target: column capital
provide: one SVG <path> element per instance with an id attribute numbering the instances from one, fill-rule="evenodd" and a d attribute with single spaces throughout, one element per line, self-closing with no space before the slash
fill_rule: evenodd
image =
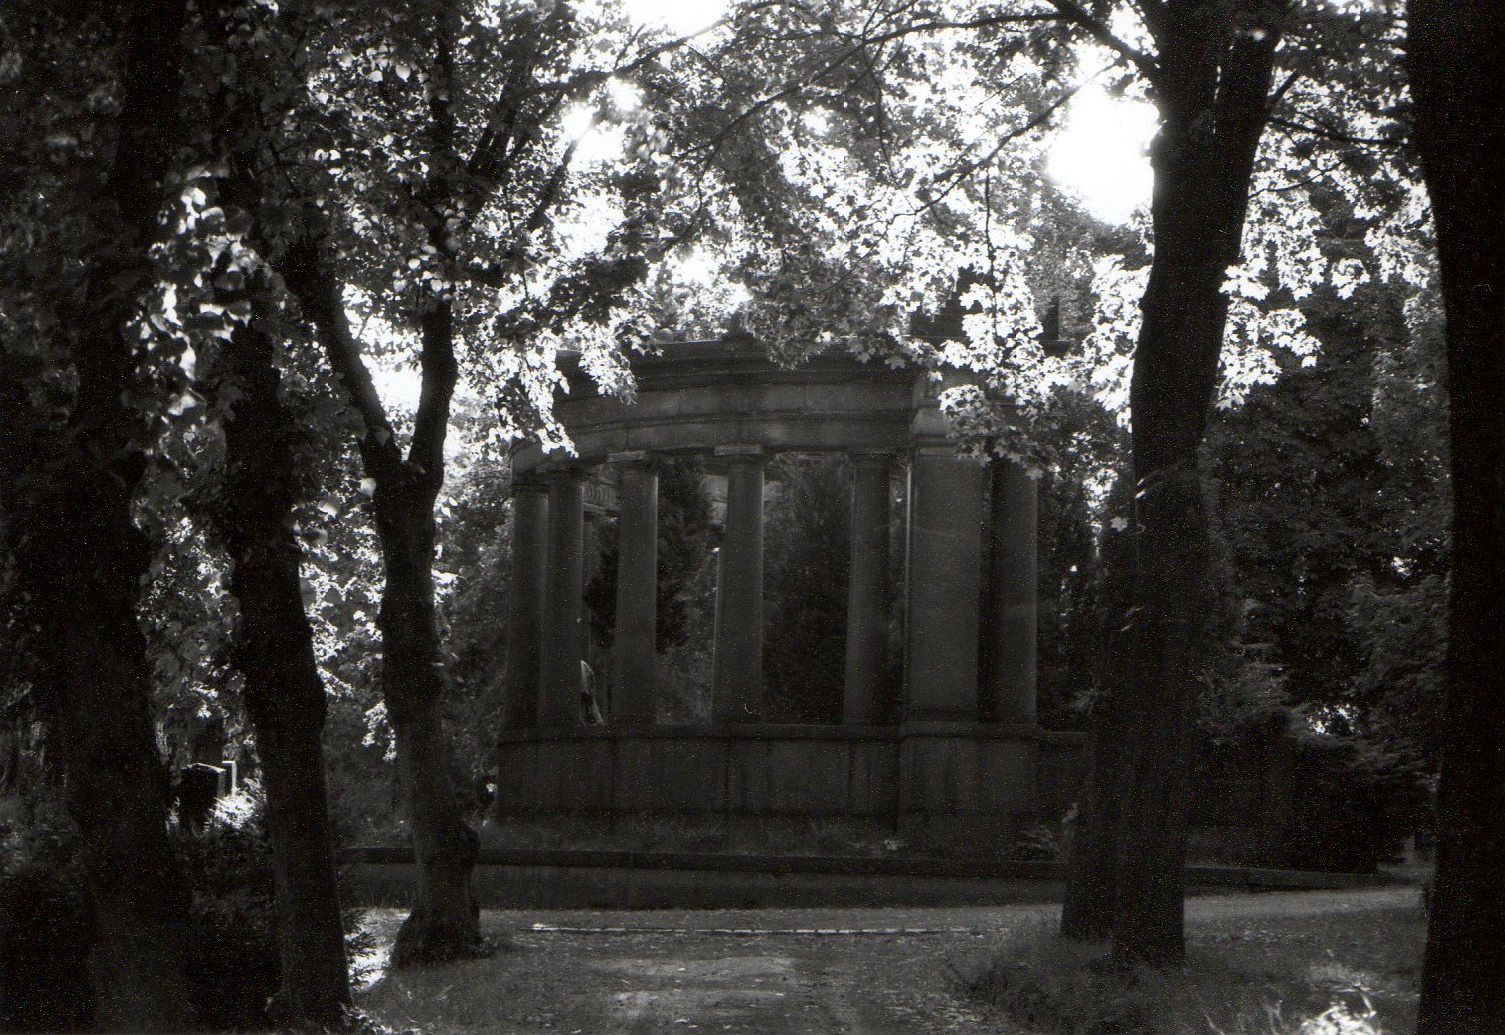
<path id="1" fill-rule="evenodd" d="M 528 493 L 542 493 L 547 491 L 547 481 L 536 473 L 531 472 L 513 478 L 511 485 L 511 491 L 514 495 Z"/>

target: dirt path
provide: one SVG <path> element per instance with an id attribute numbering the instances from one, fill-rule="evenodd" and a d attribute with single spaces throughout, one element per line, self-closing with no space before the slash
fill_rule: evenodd
<path id="1" fill-rule="evenodd" d="M 382 977 L 363 996 L 363 1005 L 387 1024 L 428 1033 L 535 1032 L 619 1033 L 693 1031 L 800 1033 L 1008 1032 L 961 1000 L 956 986 L 981 968 L 1004 941 L 1033 926 L 1052 924 L 1057 908 L 1046 904 L 981 908 L 605 912 L 515 911 L 485 913 L 486 933 L 508 940 L 511 948 L 492 959 Z M 1208 897 L 1189 903 L 1191 922 L 1215 924 L 1264 917 L 1306 917 L 1397 908 L 1415 900 L 1412 888 Z M 388 937 L 400 914 L 386 910 L 374 917 L 379 936 Z"/>

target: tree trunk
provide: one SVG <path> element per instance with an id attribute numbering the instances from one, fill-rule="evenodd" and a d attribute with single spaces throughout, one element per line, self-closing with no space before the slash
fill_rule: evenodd
<path id="1" fill-rule="evenodd" d="M 417 898 L 398 935 L 393 954 L 394 966 L 475 955 L 482 947 L 471 877 L 478 850 L 478 837 L 465 821 L 451 774 L 448 752 L 439 711 L 444 686 L 435 616 L 432 565 L 434 546 L 433 494 L 418 477 L 378 483 L 374 501 L 387 578 L 379 622 L 383 636 L 383 688 L 388 717 L 396 735 L 397 763 L 410 806 L 410 832 L 420 876 Z"/>
<path id="2" fill-rule="evenodd" d="M 1126 962 L 1177 966 L 1184 958 L 1183 925 L 1188 764 L 1196 716 L 1196 689 L 1205 638 L 1204 624 L 1210 608 L 1206 522 L 1199 471 L 1193 463 L 1137 478 L 1134 601 L 1124 647 L 1129 674 L 1114 712 L 1117 760 L 1111 772 L 1121 782 L 1114 788 L 1116 815 L 1112 879 L 1114 906 L 1111 933 L 1114 957 Z"/>
<path id="3" fill-rule="evenodd" d="M 1453 499 L 1452 564 L 1445 737 L 1437 806 L 1438 851 L 1423 972 L 1418 1031 L 1424 1035 L 1464 1032 L 1505 1032 L 1505 730 L 1505 588 L 1498 564 L 1505 547 L 1505 259 L 1500 250 L 1505 231 L 1505 83 L 1500 74 L 1505 28 L 1496 3 L 1479 0 L 1411 0 L 1407 63 L 1415 102 L 1416 138 L 1434 213 L 1446 320 Z"/>
<path id="4" fill-rule="evenodd" d="M 106 1030 L 182 1031 L 194 1023 L 183 967 L 189 893 L 167 835 L 168 778 L 156 746 L 150 670 L 136 615 L 140 584 L 150 567 L 153 547 L 132 521 L 133 497 L 145 466 L 141 415 L 126 402 L 135 381 L 133 310 L 149 278 L 164 176 L 176 141 L 185 3 L 181 0 L 130 4 L 118 14 L 121 91 L 114 161 L 97 202 L 93 262 L 78 311 L 64 315 L 77 388 L 66 426 L 32 425 L 32 439 L 2 442 L 5 506 L 12 520 L 17 581 L 27 605 L 50 696 L 47 710 L 61 750 L 68 808 L 80 832 L 84 879 L 93 903 L 95 938 L 89 957 L 98 1025 Z"/>
<path id="5" fill-rule="evenodd" d="M 63 491 L 51 496 L 37 518 L 54 522 L 54 535 L 36 531 L 16 559 L 44 635 L 37 638 L 58 697 L 52 709 L 63 754 L 67 805 L 81 833 L 83 870 L 93 906 L 96 939 L 88 960 L 96 998 L 96 1023 L 102 1030 L 177 1031 L 191 1027 L 192 1018 L 183 966 L 189 892 L 166 832 L 169 779 L 157 749 L 151 706 L 152 683 L 135 611 L 139 582 L 150 564 L 151 546 L 130 520 L 129 495 L 112 483 L 100 492 Z"/>
<path id="6" fill-rule="evenodd" d="M 1197 456 L 1215 393 L 1227 308 L 1221 288 L 1227 267 L 1238 261 L 1251 177 L 1279 32 L 1254 20 L 1258 4 L 1237 12 L 1217 4 L 1190 4 L 1165 9 L 1154 25 L 1159 54 L 1156 99 L 1162 122 L 1151 152 L 1155 178 L 1152 212 L 1155 252 L 1142 310 L 1131 385 L 1133 471 L 1135 483 L 1131 596 L 1115 664 L 1123 673 L 1112 698 L 1113 746 L 1093 783 L 1100 796 L 1085 819 L 1084 850 L 1100 847 L 1071 871 L 1072 923 L 1090 933 L 1090 902 L 1101 908 L 1107 885 L 1112 888 L 1110 933 L 1115 961 L 1165 966 L 1183 962 L 1187 775 L 1206 618 L 1210 611 L 1208 529 Z"/>
<path id="7" fill-rule="evenodd" d="M 452 308 L 446 300 L 437 302 L 420 316 L 422 385 L 409 456 L 404 460 L 346 317 L 341 290 L 314 244 L 304 241 L 290 251 L 278 269 L 318 333 L 334 368 L 366 426 L 359 444 L 365 473 L 377 483 L 373 501 L 386 578 L 379 623 L 382 634 L 384 699 L 396 739 L 398 768 L 409 804 L 410 829 L 418 872 L 416 905 L 402 927 L 393 954 L 394 965 L 472 956 L 485 949 L 471 880 L 479 839 L 465 820 L 451 774 L 440 710 L 445 685 L 436 618 L 432 567 L 435 545 L 434 505 L 444 480 L 443 448 L 449 403 L 458 374 L 454 353 Z"/>
<path id="8" fill-rule="evenodd" d="M 231 589 L 240 605 L 234 657 L 245 679 L 244 699 L 255 729 L 267 804 L 266 819 L 274 857 L 277 927 L 282 984 L 272 1013 L 284 1025 L 321 1028 L 337 1025 L 350 1005 L 349 977 L 336 883 L 322 744 L 326 702 L 301 593 L 300 550 L 292 532 L 296 465 L 292 443 L 298 427 L 278 396 L 280 374 L 273 362 L 274 344 L 254 323 L 237 329 L 225 359 L 224 378 L 241 391 L 226 422 L 226 478 L 215 520 L 232 562 Z"/>
<path id="9" fill-rule="evenodd" d="M 239 393 L 224 415 L 225 475 L 221 492 L 208 512 L 231 560 L 230 586 L 240 609 L 234 644 L 236 663 L 244 678 L 243 698 L 255 732 L 266 799 L 266 823 L 273 856 L 276 917 L 281 985 L 269 1011 L 280 1024 L 321 1030 L 341 1025 L 351 1005 L 348 965 L 338 893 L 322 739 L 326 716 L 325 692 L 314 651 L 312 630 L 303 602 L 300 569 L 302 553 L 292 528 L 299 481 L 295 444 L 301 429 L 279 396 L 281 375 L 276 365 L 277 342 L 265 331 L 279 319 L 271 276 L 264 269 L 252 275 L 244 288 L 220 290 L 223 304 L 246 303 L 252 315 L 249 323 L 237 326 L 223 356 L 219 386 L 231 385 Z M 215 85 L 209 100 L 214 146 L 229 168 L 220 185 L 224 200 L 252 219 L 250 242 L 266 262 L 277 253 L 261 225 L 266 142 L 245 127 L 266 123 L 273 109 L 288 117 L 297 91 L 278 92 L 252 62 L 238 64 L 242 78 L 261 76 L 259 93 L 230 82 Z M 210 0 L 199 5 L 207 41 L 238 61 L 232 2 Z M 284 30 L 300 21 L 302 5 L 289 0 L 278 7 Z"/>

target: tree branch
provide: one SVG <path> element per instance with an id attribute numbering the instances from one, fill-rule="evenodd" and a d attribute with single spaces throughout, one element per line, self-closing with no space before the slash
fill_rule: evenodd
<path id="1" fill-rule="evenodd" d="M 981 157 L 955 166 L 936 177 L 937 180 L 948 179 L 952 180 L 944 190 L 928 199 L 920 206 L 912 210 L 908 215 L 918 215 L 932 208 L 952 192 L 968 177 L 979 169 L 992 163 L 1007 145 L 1043 126 L 1080 91 L 1113 68 L 1122 66 L 1121 60 L 1107 66 L 1061 93 L 1048 105 L 1025 122 L 1001 136 L 987 153 Z"/>
<path id="2" fill-rule="evenodd" d="M 1398 150 L 1410 147 L 1410 141 L 1404 137 L 1370 137 L 1347 133 L 1330 126 L 1321 124 L 1315 125 L 1272 115 L 1268 119 L 1270 124 L 1294 131 L 1336 142 L 1364 146 Z"/>
<path id="3" fill-rule="evenodd" d="M 421 382 L 419 403 L 414 418 L 413 434 L 408 453 L 409 464 L 420 469 L 435 491 L 442 480 L 444 453 L 451 403 L 459 372 L 454 344 L 453 305 L 446 299 L 425 310 L 420 318 L 421 347 L 420 358 Z"/>
<path id="4" fill-rule="evenodd" d="M 1125 42 L 1073 0 L 1049 0 L 1065 20 L 1082 28 L 1097 41 L 1117 53 L 1131 64 L 1152 83 L 1160 78 L 1160 68 L 1154 59 Z"/>
<path id="5" fill-rule="evenodd" d="M 372 477 L 380 477 L 400 466 L 402 459 L 391 423 L 363 358 L 359 342 L 350 327 L 339 282 L 331 275 L 316 241 L 305 234 L 297 240 L 274 267 L 316 331 L 334 372 L 364 424 L 359 446 L 364 466 Z"/>

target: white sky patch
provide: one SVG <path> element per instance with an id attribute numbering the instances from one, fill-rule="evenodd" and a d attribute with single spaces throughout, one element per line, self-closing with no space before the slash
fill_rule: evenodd
<path id="1" fill-rule="evenodd" d="M 623 126 L 599 121 L 592 105 L 582 103 L 572 106 L 562 117 L 561 128 L 567 141 L 575 141 L 575 151 L 571 161 L 571 169 L 589 168 L 621 158 L 625 142 L 625 130 Z"/>
<path id="2" fill-rule="evenodd" d="M 1087 86 L 1069 103 L 1063 126 L 1050 141 L 1047 173 L 1053 181 L 1079 198 L 1086 209 L 1098 219 L 1117 224 L 1126 223 L 1136 211 L 1149 204 L 1154 180 L 1146 149 L 1157 128 L 1157 116 L 1153 106 L 1143 101 L 1112 97 L 1100 87 Z"/>
<path id="3" fill-rule="evenodd" d="M 622 0 L 628 16 L 642 25 L 662 27 L 677 35 L 688 35 L 706 29 L 726 13 L 726 0 Z"/>
<path id="4" fill-rule="evenodd" d="M 626 114 L 639 108 L 644 100 L 641 88 L 635 84 L 616 78 L 607 81 L 605 88 L 618 114 Z"/>
<path id="5" fill-rule="evenodd" d="M 377 392 L 383 404 L 394 417 L 410 415 L 416 411 L 421 390 L 421 379 L 418 371 L 410 366 L 396 364 L 386 357 L 368 357 L 368 363 Z"/>
<path id="6" fill-rule="evenodd" d="M 568 141 L 583 137 L 593 129 L 595 117 L 592 107 L 584 103 L 577 103 L 566 110 L 561 120 L 561 130 Z"/>
<path id="7" fill-rule="evenodd" d="M 712 254 L 700 247 L 692 247 L 683 253 L 674 267 L 679 278 L 688 283 L 706 285 L 714 283 L 720 279 L 720 275 L 716 259 Z"/>

